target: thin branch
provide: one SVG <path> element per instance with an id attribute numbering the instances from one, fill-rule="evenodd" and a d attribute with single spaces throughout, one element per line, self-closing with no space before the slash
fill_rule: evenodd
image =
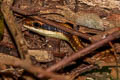
<path id="1" fill-rule="evenodd" d="M 69 74 L 73 76 L 72 79 L 73 79 L 77 76 L 83 73 L 90 71 L 94 69 L 97 69 L 98 67 L 94 65 L 90 65 L 84 66 L 81 68 L 81 65 L 76 68 L 72 70 L 72 74 Z"/>
<path id="2" fill-rule="evenodd" d="M 62 30 L 70 33 L 81 37 L 88 40 L 90 38 L 88 37 L 92 37 L 90 35 L 79 32 L 75 30 L 64 27 L 63 25 L 57 24 L 55 22 L 47 20 L 43 18 L 36 16 L 29 16 L 29 17 L 37 20 L 47 24 L 53 26 Z M 28 12 L 24 10 L 25 11 L 18 9 L 20 10 L 17 10 L 13 8 L 13 11 L 23 15 L 26 15 Z"/>
<path id="3" fill-rule="evenodd" d="M 50 72 L 45 72 L 47 71 L 37 66 L 33 65 L 32 65 L 30 61 L 29 62 L 27 58 L 26 60 L 21 60 L 15 57 L 4 54 L 5 53 L 0 53 L 0 63 L 3 64 L 9 65 L 17 67 L 20 67 L 28 71 L 28 72 L 32 72 L 31 73 L 35 74 L 36 77 L 36 74 L 41 74 L 45 76 L 43 77 L 47 77 L 52 78 L 56 80 L 67 80 L 68 77 L 63 76 L 55 74 L 56 73 Z"/>
<path id="4" fill-rule="evenodd" d="M 47 71 L 55 71 L 62 68 L 64 66 L 68 64 L 74 60 L 75 60 L 89 54 L 93 51 L 100 47 L 104 45 L 110 41 L 114 40 L 115 39 L 120 37 L 120 32 L 114 32 L 114 33 L 103 39 L 95 43 L 94 43 L 91 45 L 85 48 L 80 51 L 79 51 L 76 53 L 66 58 L 62 59 L 63 60 L 54 65 L 48 68 Z"/>
<path id="5" fill-rule="evenodd" d="M 15 18 L 13 15 L 13 13 L 10 8 L 11 8 L 12 4 L 13 4 L 13 0 L 3 0 L 1 7 L 1 10 L 4 16 L 4 18 L 10 31 L 11 32 L 14 39 L 16 43 L 19 53 L 21 58 L 24 59 L 25 56 L 23 56 L 27 53 L 27 49 L 28 50 L 24 39 L 22 33 L 21 33 L 19 28 L 20 28 L 18 24 L 16 23 Z"/>
<path id="6" fill-rule="evenodd" d="M 92 42 L 94 42 L 98 41 L 104 37 L 115 32 L 120 31 L 120 28 L 118 27 L 113 28 L 109 29 L 104 32 L 101 32 L 100 34 L 93 36 L 89 38 Z"/>
<path id="7" fill-rule="evenodd" d="M 75 10 L 74 8 L 75 12 L 78 12 L 78 8 L 79 6 L 78 5 L 79 1 L 77 0 L 75 0 Z"/>
<path id="8" fill-rule="evenodd" d="M 22 10 L 19 8 L 15 6 L 12 6 L 12 10 L 16 12 L 17 11 L 19 13 L 25 13 L 23 14 L 29 16 L 33 15 L 37 15 L 40 10 L 47 10 L 49 8 L 45 8 L 36 6 L 31 6 L 31 7 L 24 10 Z"/>

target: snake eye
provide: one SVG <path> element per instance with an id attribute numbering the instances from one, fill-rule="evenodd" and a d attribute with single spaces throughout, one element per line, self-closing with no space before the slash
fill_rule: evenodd
<path id="1" fill-rule="evenodd" d="M 42 26 L 38 23 L 36 22 L 35 22 L 34 21 L 33 26 L 38 27 Z"/>

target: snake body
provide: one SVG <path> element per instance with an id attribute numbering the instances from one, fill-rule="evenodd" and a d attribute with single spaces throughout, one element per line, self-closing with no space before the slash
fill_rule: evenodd
<path id="1" fill-rule="evenodd" d="M 80 48 L 84 48 L 83 47 L 80 42 L 77 36 L 73 35 L 69 33 L 59 29 L 49 25 L 41 23 L 41 22 L 30 20 L 29 20 L 25 22 L 23 26 L 29 30 L 44 36 L 57 38 L 60 39 L 67 41 L 72 47 L 74 50 L 75 51 L 79 50 Z M 66 24 L 62 24 L 64 23 L 61 24 L 68 28 L 72 28 L 68 25 Z M 57 23 L 60 24 L 62 23 Z"/>

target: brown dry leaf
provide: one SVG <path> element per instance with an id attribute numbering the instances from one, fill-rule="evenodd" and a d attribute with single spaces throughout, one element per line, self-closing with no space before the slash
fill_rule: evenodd
<path id="1" fill-rule="evenodd" d="M 115 68 L 111 68 L 111 73 L 110 73 L 113 79 L 117 79 L 117 70 L 116 72 L 117 69 Z M 118 68 L 118 74 L 118 75 L 120 79 L 120 68 Z"/>
<path id="2" fill-rule="evenodd" d="M 116 8 L 120 9 L 120 1 L 116 0 L 78 0 L 82 3 L 84 3 L 91 6 L 99 6 L 99 7 L 111 9 Z"/>
<path id="3" fill-rule="evenodd" d="M 49 9 L 45 11 L 40 11 L 41 14 L 47 14 L 42 16 L 46 17 L 44 16 L 46 16 L 47 19 L 56 20 L 57 21 L 61 21 L 65 22 L 66 21 L 72 23 L 76 25 L 86 26 L 86 27 L 100 30 L 104 30 L 109 29 L 115 26 L 108 21 L 104 19 L 101 19 L 99 15 L 96 14 L 98 13 L 95 13 L 91 11 L 92 12 L 88 11 L 80 11 L 76 13 L 71 10 L 71 9 L 66 6 L 55 6 L 60 9 L 52 10 L 54 9 Z M 50 15 L 53 13 L 54 13 L 54 15 Z M 61 17 L 62 15 L 63 17 L 63 18 Z M 62 19 L 64 18 L 64 20 Z"/>
<path id="4" fill-rule="evenodd" d="M 29 55 L 36 57 L 34 58 L 39 62 L 49 62 L 54 60 L 54 59 L 53 55 L 49 52 L 45 50 L 28 50 Z"/>
<path id="5" fill-rule="evenodd" d="M 111 23 L 114 24 L 115 27 L 120 27 L 120 14 L 110 14 L 112 15 L 108 16 L 106 20 L 107 20 Z"/>
<path id="6" fill-rule="evenodd" d="M 113 62 L 116 63 L 114 55 L 112 54 L 111 53 L 109 50 L 109 49 L 102 52 L 97 53 L 97 54 L 90 58 L 87 58 L 84 60 L 90 63 L 95 63 L 100 66 L 103 67 L 101 66 L 102 64 L 113 63 Z"/>

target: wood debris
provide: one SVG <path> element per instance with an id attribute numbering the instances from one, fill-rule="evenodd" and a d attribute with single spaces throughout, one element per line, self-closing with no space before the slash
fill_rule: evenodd
<path id="1" fill-rule="evenodd" d="M 119 50 L 120 44 L 120 1 L 118 0 L 60 0 L 2 0 L 1 2 L 0 0 L 1 12 L 0 18 L 2 22 L 4 16 L 5 29 L 4 34 L 2 30 L 2 32 L 3 40 L 1 37 L 0 46 L 0 80 L 36 80 L 40 79 L 45 80 L 109 80 L 111 79 L 116 80 L 120 80 L 120 48 Z M 33 27 L 36 31 L 29 29 Z M 25 27 L 28 26 L 29 28 Z"/>

